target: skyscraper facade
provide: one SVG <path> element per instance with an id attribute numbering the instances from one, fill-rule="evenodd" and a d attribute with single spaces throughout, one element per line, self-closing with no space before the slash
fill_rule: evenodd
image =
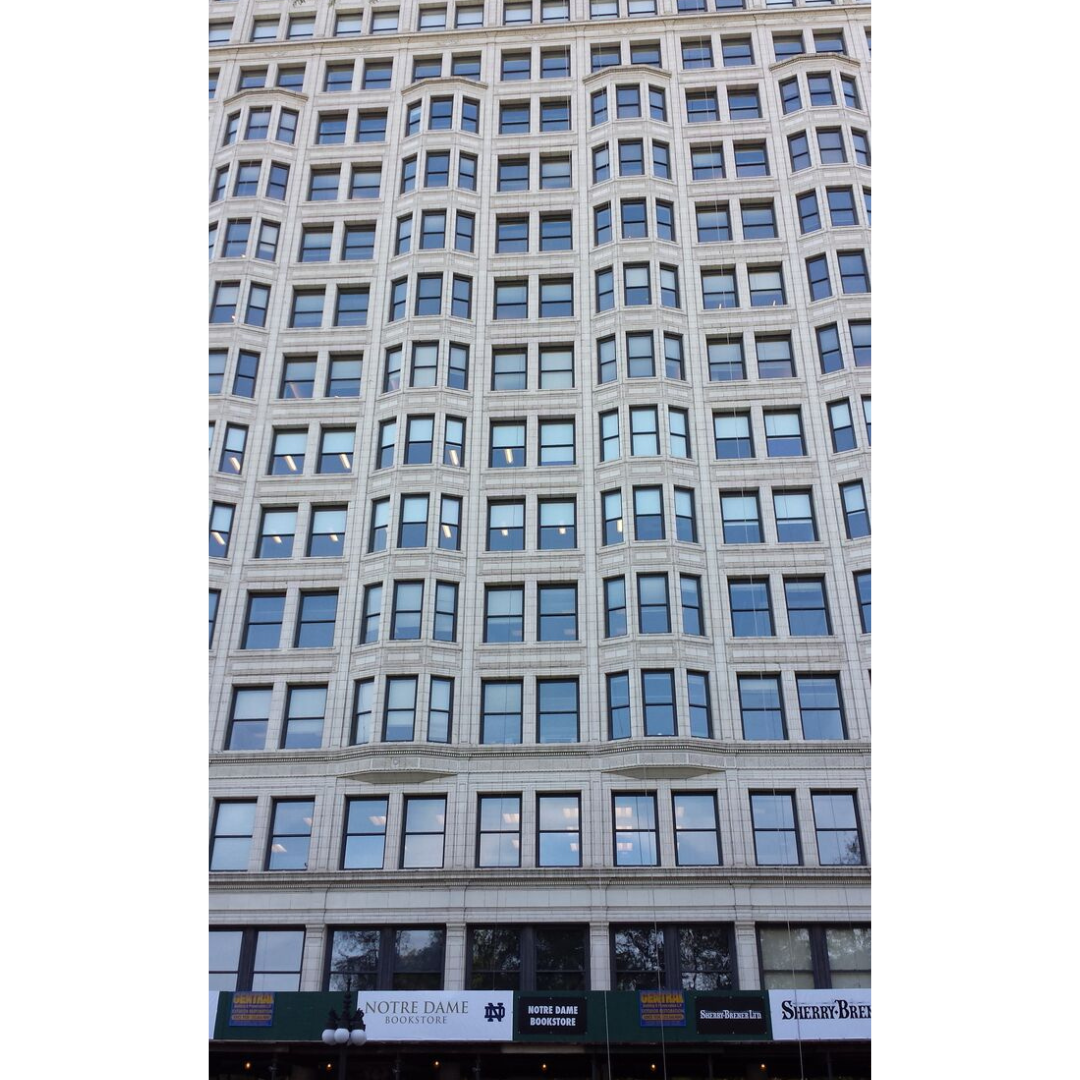
<path id="1" fill-rule="evenodd" d="M 855 1076 L 869 1075 L 870 889 L 870 4 L 800 0 L 366 0 L 212 0 L 210 6 L 210 895 L 211 1075 L 422 1077 Z M 367 1012 L 368 1044 L 338 1053 L 320 1042 L 328 1002 L 341 1012 L 344 991 Z"/>

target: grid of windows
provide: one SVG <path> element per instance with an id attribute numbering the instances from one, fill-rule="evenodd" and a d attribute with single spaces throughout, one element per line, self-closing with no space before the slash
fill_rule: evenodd
<path id="1" fill-rule="evenodd" d="M 625 773 L 601 798 L 577 776 L 589 741 L 627 739 L 617 753 L 709 749 L 708 741 L 785 742 L 784 753 L 861 754 L 869 676 L 858 656 L 870 634 L 869 481 L 870 250 L 868 86 L 858 8 L 834 31 L 809 0 L 789 4 L 683 0 L 665 10 L 649 1 L 506 0 L 492 7 L 466 3 L 266 15 L 215 25 L 210 107 L 213 120 L 209 390 L 211 394 L 211 648 L 231 676 L 216 708 L 217 754 L 288 754 L 314 777 L 266 795 L 228 788 L 211 815 L 211 868 L 216 871 L 368 871 L 605 866 L 631 876 L 659 866 L 866 866 L 865 803 L 842 768 L 828 778 L 811 763 L 789 791 L 726 789 Z M 583 990 L 595 945 L 581 927 L 466 919 L 454 942 L 470 986 Z M 735 987 L 734 929 L 722 924 L 612 925 L 612 985 L 626 989 Z M 445 928 L 329 925 L 321 975 L 333 989 L 442 987 Z M 791 919 L 790 942 L 759 928 L 763 985 L 781 985 L 786 948 L 803 985 L 856 985 L 868 972 L 868 931 Z M 215 969 L 223 985 L 299 988 L 304 930 L 221 928 Z M 332 807 L 317 759 L 347 752 L 349 785 L 379 743 L 406 743 L 468 779 L 350 785 Z M 495 763 L 484 781 L 454 753 L 474 743 Z M 564 768 L 536 786 L 543 756 L 561 750 Z M 650 30 L 652 17 L 679 14 L 675 36 Z M 693 267 L 682 260 L 680 228 L 699 249 Z M 401 32 L 424 42 L 395 64 Z M 580 14 L 580 49 L 558 43 Z M 344 684 L 333 656 L 355 649 Z M 304 57 L 325 34 L 334 55 Z M 375 346 L 375 375 L 363 376 L 364 353 Z M 843 546 L 846 570 L 828 551 Z"/>

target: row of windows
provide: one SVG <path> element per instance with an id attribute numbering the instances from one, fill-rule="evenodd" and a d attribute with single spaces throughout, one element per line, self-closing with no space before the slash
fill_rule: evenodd
<path id="1" fill-rule="evenodd" d="M 701 182 L 727 178 L 727 160 L 733 161 L 736 178 L 768 177 L 770 169 L 766 142 L 733 142 L 727 155 L 724 140 L 690 146 L 692 180 Z M 225 199 L 233 172 L 232 197 L 253 197 L 259 194 L 264 162 L 242 161 L 216 169 L 210 203 Z M 572 154 L 539 155 L 536 173 L 541 191 L 573 188 Z M 512 192 L 530 190 L 531 156 L 499 156 L 496 163 L 496 192 Z M 346 199 L 380 198 L 382 191 L 382 164 L 355 164 L 346 170 Z M 336 201 L 342 197 L 342 164 L 311 166 L 306 196 L 307 201 Z M 819 165 L 846 164 L 850 159 L 842 128 L 820 128 L 816 130 Z M 423 185 L 426 189 L 450 187 L 451 150 L 434 150 L 424 153 Z M 645 140 L 618 140 L 619 177 L 645 176 Z M 271 161 L 261 194 L 276 200 L 285 200 L 289 174 L 289 165 Z M 478 156 L 457 150 L 456 186 L 461 190 L 477 191 Z M 814 164 L 805 131 L 789 136 L 788 143 L 792 171 L 800 171 Z M 669 144 L 650 139 L 652 175 L 664 180 L 672 178 Z M 591 149 L 593 183 L 602 183 L 612 178 L 610 144 L 604 143 Z M 403 158 L 398 191 L 403 194 L 416 190 L 419 176 L 419 156 Z M 855 164 L 867 166 L 871 163 L 867 133 L 851 129 L 850 135 Z M 341 114 L 332 121 L 344 140 L 347 113 Z M 375 113 L 367 133 L 377 134 L 381 121 Z"/>
<path id="2" fill-rule="evenodd" d="M 633 626 L 640 635 L 670 634 L 678 628 L 685 635 L 707 637 L 708 627 L 700 575 L 679 573 L 676 581 L 680 624 L 674 625 L 672 587 L 667 572 L 632 574 L 631 583 L 636 583 L 636 622 L 632 613 L 624 574 L 603 579 L 604 638 L 625 637 Z M 579 640 L 578 584 L 560 582 L 535 585 L 535 603 L 532 607 L 533 588 L 520 584 L 485 584 L 482 635 L 483 643 L 525 643 L 527 621 L 534 622 L 536 642 L 574 642 Z M 425 619 L 425 581 L 394 581 L 388 640 L 414 640 L 429 636 L 436 641 L 457 641 L 459 586 L 453 582 L 436 582 L 430 622 Z M 754 577 L 727 577 L 732 638 L 777 636 L 773 597 L 769 575 Z M 782 582 L 789 637 L 832 636 L 833 628 L 824 577 L 784 576 Z M 285 594 L 251 594 L 242 648 L 277 648 L 284 616 Z M 303 592 L 295 645 L 332 644 L 336 597 Z M 265 511 L 258 551 L 264 557 L 282 557 L 275 548 L 292 549 L 295 510 Z M 365 586 L 360 645 L 378 642 L 383 613 L 383 584 Z M 318 595 L 334 606 L 324 639 L 310 636 L 312 616 L 305 598 Z M 516 504 L 492 504 L 492 533 L 513 532 Z M 549 549 L 562 550 L 572 525 L 540 526 L 552 532 L 557 542 L 544 545 Z M 540 510 L 555 520 L 567 520 L 566 503 L 543 503 Z M 428 523 L 402 518 L 402 538 L 412 527 L 426 531 Z M 526 617 L 526 594 L 530 599 L 529 621 Z M 324 518 L 344 513 L 333 509 Z"/>
<path id="3" fill-rule="evenodd" d="M 403 387 L 428 388 L 437 386 L 465 390 L 469 388 L 470 346 L 462 343 L 430 341 L 392 346 L 385 351 L 381 393 L 395 392 Z M 613 335 L 596 339 L 596 379 L 599 384 L 625 379 L 663 377 L 681 382 L 687 379 L 682 335 L 663 333 L 663 364 L 658 364 L 653 331 L 628 331 L 620 338 Z M 492 390 L 567 389 L 576 386 L 574 344 L 537 345 L 534 350 L 527 342 L 519 347 L 493 347 L 489 385 Z M 277 396 L 284 401 L 313 399 L 318 384 L 326 397 L 354 397 L 360 395 L 363 364 L 363 352 L 330 352 L 319 378 L 319 354 L 285 354 Z M 821 372 L 827 374 L 844 369 L 844 352 L 849 350 L 856 367 L 871 367 L 871 321 L 854 319 L 847 323 L 847 340 L 842 347 L 840 326 L 834 322 L 814 329 Z M 705 339 L 710 382 L 744 381 L 748 374 L 743 333 L 731 333 Z M 758 378 L 792 377 L 796 372 L 791 334 L 750 332 Z M 261 354 L 247 348 L 237 351 L 231 394 L 253 398 Z M 209 350 L 209 394 L 223 393 L 228 365 L 228 349 Z M 863 398 L 868 446 L 870 441 L 869 398 Z M 406 354 L 409 358 L 407 379 L 404 367 Z"/>
<path id="4" fill-rule="evenodd" d="M 531 214 L 495 217 L 494 254 L 522 254 L 530 252 L 530 233 L 538 238 L 535 250 L 542 252 L 574 250 L 573 210 L 536 213 L 536 226 L 530 229 Z M 336 249 L 341 261 L 373 260 L 376 224 L 345 222 L 339 243 L 334 242 L 336 227 L 333 223 L 303 226 L 296 262 L 330 262 Z M 477 242 L 475 213 L 455 210 L 453 234 L 447 234 L 451 211 L 441 207 L 419 213 L 419 234 L 416 238 L 416 250 L 439 250 L 450 246 L 457 251 L 473 253 Z M 696 240 L 700 243 L 728 242 L 735 239 L 729 202 L 695 203 Z M 779 237 L 774 201 L 743 200 L 738 205 L 742 241 Z M 858 226 L 860 222 L 852 186 L 826 188 L 830 227 Z M 648 237 L 647 199 L 621 199 L 618 204 L 621 240 Z M 250 218 L 227 219 L 220 259 L 247 257 L 252 222 Z M 614 240 L 612 203 L 593 206 L 593 246 L 601 246 Z M 802 234 L 823 228 L 815 191 L 796 197 Z M 657 198 L 654 203 L 655 237 L 660 240 L 675 241 L 674 204 Z M 280 223 L 262 220 L 254 257 L 271 261 L 276 260 Z M 393 256 L 409 253 L 414 245 L 414 214 L 397 218 Z M 641 153 L 641 141 L 620 142 L 620 164 L 624 154 Z M 210 258 L 215 258 L 218 222 L 210 224 Z M 870 188 L 862 188 L 866 225 L 870 220 Z"/>
<path id="5" fill-rule="evenodd" d="M 786 306 L 789 302 L 782 266 L 738 264 L 727 269 L 701 269 L 701 301 L 704 311 L 742 307 L 739 297 L 748 297 L 750 308 Z M 442 316 L 444 312 L 444 278 L 451 281 L 446 313 L 455 318 L 473 319 L 473 278 L 464 274 L 415 274 L 413 302 L 410 313 L 408 276 L 391 280 L 386 323 L 410 317 Z M 493 279 L 492 320 L 530 319 L 530 301 L 538 318 L 569 318 L 574 316 L 574 276 L 540 277 L 531 285 L 531 278 Z M 859 250 L 820 254 L 804 261 L 811 302 L 833 297 L 835 278 L 843 295 L 859 295 L 871 292 L 865 252 Z M 659 304 L 678 309 L 682 304 L 677 266 L 657 264 L 655 300 L 649 263 L 627 263 L 622 266 L 622 305 L 627 307 Z M 333 285 L 332 327 L 367 326 L 371 285 Z M 322 328 L 329 286 L 293 286 L 288 328 Z M 209 317 L 210 324 L 233 324 L 239 321 L 241 281 L 216 281 Z M 259 329 L 266 326 L 271 286 L 263 282 L 250 282 L 242 322 Z M 595 311 L 601 313 L 616 308 L 615 271 L 611 266 L 594 271 Z M 646 236 L 645 200 L 627 200 L 622 205 L 623 236 Z M 552 244 L 563 244 L 569 219 L 557 218 L 551 224 Z M 433 230 L 430 243 L 438 243 L 445 229 L 445 215 L 437 215 L 427 223 Z M 332 230 L 304 232 L 303 243 L 310 238 L 321 247 L 331 241 Z M 520 231 L 507 225 L 505 235 L 513 237 Z M 610 232 L 610 210 L 604 227 Z"/>
<path id="6" fill-rule="evenodd" d="M 776 489 L 773 494 L 776 535 L 779 543 L 809 543 L 819 539 L 809 490 Z M 762 543 L 763 537 L 760 504 L 756 488 L 720 493 L 723 539 L 724 544 Z M 540 501 L 538 536 L 539 549 L 563 550 L 577 546 L 576 503 L 572 498 L 553 498 Z M 487 551 L 525 550 L 524 504 L 523 500 L 490 500 L 488 506 Z M 635 486 L 632 491 L 634 541 L 666 540 L 668 534 L 663 486 Z M 404 493 L 401 497 L 397 542 L 399 548 L 427 547 L 429 540 L 429 495 Z M 295 511 L 287 507 L 265 510 L 257 557 L 290 557 L 293 548 Z M 839 485 L 846 535 L 851 541 L 871 534 L 863 481 L 852 481 Z M 448 550 L 461 550 L 462 498 L 443 494 L 440 498 L 440 516 L 437 532 L 438 547 Z M 693 488 L 673 488 L 674 540 L 699 543 Z M 621 489 L 602 492 L 602 547 L 617 544 L 627 539 Z M 212 505 L 209 532 L 209 556 L 219 558 L 228 557 L 235 506 L 218 502 Z M 390 498 L 373 500 L 366 548 L 369 554 L 387 550 L 390 530 Z M 344 521 L 335 533 L 334 549 L 309 541 L 308 554 L 335 555 L 343 543 Z M 226 447 L 222 456 L 235 452 Z"/>
<path id="7" fill-rule="evenodd" d="M 534 111 L 532 100 L 498 102 L 498 133 L 502 135 L 571 131 L 571 107 L 570 98 L 540 98 Z M 313 142 L 317 145 L 335 145 L 347 143 L 385 142 L 389 115 L 386 110 L 362 110 L 323 111 L 317 112 Z M 221 145 L 233 145 L 242 136 L 243 141 L 265 141 L 274 129 L 274 140 L 291 146 L 296 140 L 299 115 L 295 110 L 268 106 L 249 106 L 243 125 L 241 109 L 228 115 Z M 598 126 L 612 119 L 631 120 L 643 118 L 643 89 L 635 84 L 618 84 L 611 94 L 606 87 L 591 94 L 591 126 Z M 457 107 L 455 95 L 432 97 L 427 104 L 426 131 L 450 130 L 457 126 L 462 132 L 480 132 L 480 101 L 463 96 Z M 728 86 L 725 91 L 730 121 L 761 119 L 764 115 L 759 86 Z M 686 90 L 687 123 L 696 123 L 722 120 L 717 89 Z M 648 118 L 666 123 L 668 118 L 665 89 L 648 85 L 646 92 Z M 834 104 L 829 75 L 808 76 L 811 105 Z M 406 105 L 406 137 L 425 131 L 423 102 L 416 102 Z M 797 78 L 781 84 L 785 111 L 790 112 L 803 108 Z M 825 155 L 825 149 L 834 149 L 832 141 L 822 146 L 823 163 L 836 163 Z M 830 89 L 815 89 L 823 78 Z"/>
<path id="8" fill-rule="evenodd" d="M 704 991 L 739 988 L 736 940 L 731 923 L 661 924 L 613 924 L 606 931 L 610 944 L 610 986 L 625 991 L 660 989 Z M 467 930 L 465 987 L 472 990 L 583 991 L 590 989 L 590 926 L 543 923 L 534 925 L 470 925 Z M 333 926 L 317 936 L 329 942 L 322 982 L 328 991 L 431 991 L 445 987 L 446 927 Z M 838 925 L 790 925 L 756 924 L 759 984 L 762 989 L 869 987 L 871 979 L 871 927 Z M 306 931 L 300 927 L 214 928 L 210 932 L 210 990 L 298 991 Z"/>
<path id="9" fill-rule="evenodd" d="M 667 456 L 691 460 L 688 410 L 667 407 L 667 449 L 663 449 L 658 406 L 629 406 L 627 446 L 631 457 Z M 430 465 L 436 462 L 459 469 L 465 465 L 465 419 L 448 415 L 443 422 L 442 456 L 436 456 L 435 415 L 406 416 L 402 465 Z M 536 425 L 536 462 L 541 466 L 577 465 L 575 418 L 538 418 Z M 766 454 L 770 457 L 806 456 L 801 410 L 767 410 L 762 412 Z M 755 456 L 750 411 L 714 413 L 714 447 L 717 460 L 747 459 Z M 491 421 L 488 466 L 495 469 L 527 467 L 527 420 Z M 353 473 L 356 428 L 328 427 L 320 428 L 315 473 L 327 474 Z M 299 476 L 304 473 L 309 435 L 308 429 L 275 429 L 266 475 Z M 226 426 L 217 470 L 228 475 L 241 475 L 247 452 L 248 427 L 232 423 Z M 827 404 L 833 453 L 858 449 L 849 399 L 843 399 Z M 619 409 L 599 414 L 600 463 L 612 461 L 624 456 Z M 398 441 L 396 419 L 380 422 L 374 469 L 393 467 Z M 503 356 L 497 356 L 496 379 L 506 378 L 495 387 L 504 389 L 520 376 L 515 364 L 502 365 Z M 868 441 L 870 436 L 869 398 L 864 399 L 864 416 Z M 511 361 L 523 354 L 509 353 Z"/>
<path id="10" fill-rule="evenodd" d="M 668 516 L 674 521 L 673 539 L 686 543 L 699 543 L 695 490 L 674 486 L 670 507 L 660 486 L 634 486 L 633 491 L 633 524 L 635 540 L 665 539 Z M 574 496 L 550 496 L 536 499 L 532 519 L 535 530 L 535 550 L 572 550 L 578 548 L 577 502 Z M 772 523 L 778 543 L 814 543 L 819 537 L 811 490 L 778 488 L 772 491 Z M 765 542 L 759 490 L 720 491 L 722 542 L 727 545 Z M 485 551 L 526 551 L 528 500 L 522 499 L 488 499 L 487 507 Z M 254 558 L 291 558 L 296 550 L 298 506 L 275 505 L 263 507 Z M 308 557 L 331 557 L 343 554 L 348 512 L 346 506 L 312 504 L 308 540 L 304 553 Z M 428 495 L 402 495 L 397 546 L 428 546 Z M 462 498 L 445 494 L 441 496 L 436 540 L 439 549 L 457 551 L 462 547 Z M 620 543 L 625 538 L 621 490 L 601 494 L 603 546 Z M 390 499 L 373 500 L 368 553 L 387 549 Z M 233 509 L 227 504 L 214 504 L 219 528 L 211 530 L 210 553 L 222 558 L 230 537 L 231 515 L 217 513 L 218 508 Z M 859 520 L 851 520 L 848 527 L 857 533 Z"/>
<path id="11" fill-rule="evenodd" d="M 612 862 L 619 867 L 723 865 L 717 792 L 673 792 L 666 830 L 673 834 L 674 845 L 663 852 L 656 792 L 612 793 Z M 804 864 L 796 811 L 795 792 L 749 792 L 749 802 L 756 866 Z M 819 866 L 861 865 L 865 863 L 855 792 L 810 792 Z M 583 866 L 580 794 L 537 794 L 535 865 L 541 867 Z M 398 862 L 400 869 L 443 868 L 447 795 L 403 796 Z M 477 868 L 522 866 L 522 799 L 520 795 L 479 795 L 475 857 Z M 339 869 L 385 869 L 389 797 L 346 798 L 344 834 Z M 270 871 L 302 871 L 308 869 L 315 807 L 315 799 L 275 799 L 263 869 Z M 218 802 L 215 817 L 210 860 L 211 871 L 247 871 L 255 828 L 257 802 L 253 799 Z"/>
<path id="12" fill-rule="evenodd" d="M 267 66 L 242 68 L 238 79 L 237 90 L 262 88 L 268 85 L 302 91 L 305 65 L 278 65 L 274 82 L 269 84 Z M 721 36 L 719 56 L 724 67 L 754 65 L 752 39 L 747 36 Z M 680 40 L 683 69 L 713 67 L 712 37 L 702 36 Z M 540 50 L 539 74 L 542 79 L 570 76 L 570 49 L 565 47 Z M 802 31 L 785 31 L 771 35 L 775 61 L 782 61 L 807 52 Z M 531 78 L 531 51 L 518 50 L 502 54 L 500 67 L 502 80 Z M 843 29 L 813 31 L 814 53 L 846 53 Z M 451 55 L 450 75 L 480 80 L 481 54 L 455 54 Z M 630 63 L 661 66 L 656 42 L 630 42 Z M 592 71 L 622 63 L 621 45 L 615 44 L 601 46 L 591 56 Z M 336 36 L 356 36 L 361 33 L 362 12 L 337 15 Z M 455 26 L 462 28 L 482 25 L 482 7 L 458 5 Z M 372 33 L 396 28 L 396 11 L 372 11 Z M 433 75 L 434 57 L 426 57 L 413 70 L 413 81 L 442 75 L 441 56 Z M 566 17 L 551 19 L 545 9 L 543 22 L 568 21 L 568 7 L 565 0 L 542 0 L 546 4 L 555 4 Z M 372 85 L 362 84 L 364 88 L 384 88 L 389 85 L 387 72 L 373 72 Z M 689 10 L 705 10 L 705 0 L 679 0 L 679 11 L 685 10 L 683 4 L 694 5 Z M 341 78 L 331 80 L 329 70 L 324 81 L 324 90 L 338 89 Z M 210 98 L 214 96 L 217 84 L 217 70 L 210 74 Z M 595 0 L 611 8 L 618 0 Z M 270 25 L 260 26 L 260 32 L 269 33 Z M 220 37 L 224 29 L 219 25 L 215 33 Z M 352 65 L 347 65 L 351 87 Z M 648 4 L 650 0 L 632 0 L 636 3 Z M 294 37 L 290 23 L 289 37 Z"/>
<path id="13" fill-rule="evenodd" d="M 483 3 L 454 3 L 452 17 L 446 5 L 419 5 L 414 29 L 418 32 L 476 28 L 486 25 Z M 255 42 L 313 39 L 316 35 L 316 15 L 290 15 L 283 23 L 279 15 L 254 17 L 245 40 Z M 570 0 L 513 0 L 503 0 L 501 25 L 570 22 Z M 588 19 L 595 20 L 654 16 L 659 14 L 657 0 L 588 0 Z M 400 8 L 371 9 L 367 32 L 372 35 L 407 31 L 413 27 L 401 24 Z M 740 10 L 747 6 L 744 0 L 715 0 L 711 6 L 706 0 L 677 0 L 674 10 L 681 13 Z M 335 13 L 332 35 L 338 37 L 363 36 L 364 11 L 357 10 Z M 816 53 L 847 53 L 843 28 L 812 31 Z M 213 45 L 228 44 L 233 38 L 234 21 L 214 20 L 209 23 L 209 43 Z M 795 40 L 802 46 L 800 34 L 782 34 L 782 42 L 775 45 L 776 60 L 801 53 L 803 48 L 794 49 Z M 795 0 L 765 0 L 765 7 L 795 7 Z M 803 0 L 804 6 L 828 6 L 834 0 Z"/>
<path id="14" fill-rule="evenodd" d="M 675 687 L 683 678 L 671 669 L 644 669 L 635 680 L 629 670 L 605 674 L 606 715 L 586 718 L 587 732 L 582 736 L 577 676 L 480 680 L 479 731 L 466 736 L 455 727 L 455 678 L 401 674 L 386 676 L 381 700 L 376 701 L 379 681 L 368 677 L 355 681 L 349 745 L 396 742 L 450 743 L 477 740 L 481 745 L 557 744 L 647 737 L 718 738 L 708 672 L 685 671 L 685 697 Z M 273 685 L 235 686 L 223 750 L 322 749 L 329 687 L 324 683 L 289 683 L 282 696 Z M 791 739 L 783 675 L 769 672 L 737 675 L 740 738 L 749 741 L 785 741 Z M 838 674 L 815 672 L 792 674 L 803 740 L 845 741 L 849 736 Z M 418 631 L 401 635 L 412 641 L 418 635 L 423 599 L 406 591 L 424 583 L 399 582 L 395 584 L 395 622 Z M 436 595 L 435 630 L 447 612 Z"/>

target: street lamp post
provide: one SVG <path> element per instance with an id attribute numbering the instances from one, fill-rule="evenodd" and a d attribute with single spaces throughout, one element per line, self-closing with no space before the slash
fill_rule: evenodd
<path id="1" fill-rule="evenodd" d="M 362 1046 L 366 1043 L 367 1035 L 363 1010 L 352 1010 L 352 996 L 350 991 L 346 991 L 343 1000 L 343 1009 L 340 1015 L 332 1008 L 329 1013 L 326 1027 L 322 1033 L 322 1041 L 329 1046 L 337 1046 L 339 1050 L 339 1080 L 347 1080 L 347 1058 L 346 1051 L 349 1046 Z"/>

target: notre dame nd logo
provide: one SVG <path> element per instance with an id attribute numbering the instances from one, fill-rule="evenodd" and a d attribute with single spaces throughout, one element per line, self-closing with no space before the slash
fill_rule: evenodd
<path id="1" fill-rule="evenodd" d="M 489 1003 L 485 1005 L 484 1015 L 486 1022 L 502 1021 L 505 1017 L 506 1009 L 502 1003 Z"/>

